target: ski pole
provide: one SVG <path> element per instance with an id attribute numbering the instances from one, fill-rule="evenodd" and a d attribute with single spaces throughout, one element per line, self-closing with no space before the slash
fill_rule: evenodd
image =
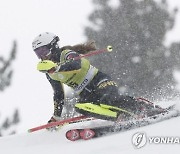
<path id="1" fill-rule="evenodd" d="M 29 129 L 28 132 L 30 133 L 40 130 L 48 128 L 53 127 L 60 125 L 68 124 L 75 123 L 81 121 L 95 120 L 95 118 L 92 118 L 84 116 L 77 116 L 79 117 L 75 117 L 59 121 L 50 123 L 36 127 Z"/>
<path id="2" fill-rule="evenodd" d="M 36 127 L 32 128 L 28 130 L 29 133 L 43 129 L 48 128 L 59 125 L 63 125 L 63 124 L 78 120 L 84 119 L 88 117 L 85 116 L 81 116 L 77 117 L 74 117 L 72 118 L 59 121 L 50 123 Z"/>
<path id="3" fill-rule="evenodd" d="M 112 52 L 113 49 L 111 45 L 108 45 L 106 48 L 93 51 L 86 54 L 83 54 L 77 57 L 72 58 L 68 60 L 67 61 L 62 63 L 58 63 L 58 65 L 62 65 L 72 61 L 82 59 L 80 58 L 88 57 L 102 53 L 107 52 Z"/>

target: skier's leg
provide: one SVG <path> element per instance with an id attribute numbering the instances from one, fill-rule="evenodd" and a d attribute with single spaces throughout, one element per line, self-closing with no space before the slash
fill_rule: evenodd
<path id="1" fill-rule="evenodd" d="M 119 101 L 119 97 L 117 85 L 114 81 L 107 77 L 106 76 L 104 77 L 104 74 L 100 73 L 91 83 L 91 84 L 86 87 L 80 95 L 79 104 L 78 102 L 75 106 L 76 111 L 82 114 L 97 117 L 95 118 L 108 119 L 116 119 L 120 113 L 126 114 L 130 116 L 134 115 L 132 114 L 134 113 L 130 112 L 123 107 L 125 106 L 118 106 L 120 105 L 115 103 Z M 98 77 L 101 78 L 99 81 L 98 78 Z M 105 78 L 105 79 L 101 79 L 103 78 Z"/>
<path id="2" fill-rule="evenodd" d="M 119 113 L 125 115 L 127 118 L 131 116 L 133 117 L 137 117 L 150 116 L 161 113 L 163 109 L 155 107 L 154 104 L 147 101 L 145 101 L 142 99 L 137 99 L 133 97 L 129 96 L 120 95 L 118 92 L 118 90 L 117 86 L 109 84 L 107 80 L 107 84 L 103 83 L 103 87 L 102 85 L 100 89 L 99 86 L 96 90 L 96 93 L 100 101 L 99 104 L 102 107 Z M 112 82 L 111 80 L 110 83 Z M 126 112 L 121 112 L 124 111 Z"/>
<path id="3" fill-rule="evenodd" d="M 119 115 L 119 114 L 123 114 L 129 116 L 134 116 L 134 114 L 128 111 L 121 108 L 116 107 L 103 104 L 98 105 L 91 103 L 77 103 L 75 106 L 76 111 L 82 114 L 87 116 L 91 116 L 102 119 L 107 120 L 113 120 L 113 121 L 117 119 Z"/>
<path id="4" fill-rule="evenodd" d="M 114 111 L 104 108 L 99 105 L 98 105 L 91 103 L 84 103 L 80 102 L 82 103 L 77 103 L 75 106 L 75 108 L 77 112 L 87 116 L 90 116 L 95 117 L 99 119 L 110 120 L 116 120 L 116 119 L 118 116 L 118 112 Z"/>
<path id="5" fill-rule="evenodd" d="M 145 99 L 141 98 L 137 99 L 133 97 L 128 96 L 124 96 L 120 95 L 118 100 L 113 102 L 113 106 L 114 105 L 118 107 L 126 110 L 129 112 L 133 113 L 135 116 L 140 117 L 151 116 L 159 114 L 166 111 L 162 108 Z"/>
<path id="6" fill-rule="evenodd" d="M 143 113 L 142 111 L 144 107 L 146 108 L 143 101 L 140 101 L 132 97 L 128 96 L 124 96 L 119 94 L 117 84 L 112 80 L 100 72 L 93 80 L 83 91 L 80 95 L 80 100 L 78 104 L 76 106 L 76 110 L 81 113 L 85 115 L 93 116 L 97 118 L 106 119 L 116 119 L 118 115 L 122 114 L 128 116 L 126 117 L 135 116 Z"/>

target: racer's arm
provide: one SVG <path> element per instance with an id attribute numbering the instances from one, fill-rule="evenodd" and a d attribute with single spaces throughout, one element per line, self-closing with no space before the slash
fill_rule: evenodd
<path id="1" fill-rule="evenodd" d="M 64 63 L 66 64 L 61 65 L 60 69 L 58 70 L 59 72 L 64 71 L 72 71 L 81 69 L 81 59 L 77 60 L 74 60 L 70 62 Z M 65 62 L 71 59 L 79 56 L 80 55 L 76 52 L 71 50 L 69 50 L 69 53 L 68 51 L 64 57 L 64 60 Z"/>
<path id="2" fill-rule="evenodd" d="M 46 76 L 52 87 L 54 92 L 53 101 L 54 99 L 54 112 L 53 116 L 56 120 L 61 117 L 62 109 L 63 111 L 64 99 L 64 92 L 62 84 L 58 81 L 56 81 L 50 78 L 48 74 L 46 72 Z"/>

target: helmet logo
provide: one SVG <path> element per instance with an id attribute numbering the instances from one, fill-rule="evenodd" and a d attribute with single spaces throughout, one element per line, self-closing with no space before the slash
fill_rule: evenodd
<path id="1" fill-rule="evenodd" d="M 39 48 L 38 47 L 38 45 L 42 43 L 43 42 L 41 42 L 38 40 L 37 40 L 32 43 L 33 47 L 33 49 Z"/>

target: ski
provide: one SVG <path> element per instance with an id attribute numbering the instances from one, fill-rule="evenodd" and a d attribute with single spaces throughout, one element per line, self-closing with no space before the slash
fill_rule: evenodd
<path id="1" fill-rule="evenodd" d="M 145 126 L 159 122 L 175 117 L 180 116 L 180 111 L 174 109 L 174 106 L 170 106 L 172 107 L 169 107 L 167 112 L 162 113 L 148 117 L 140 119 L 136 119 L 125 121 L 120 122 L 122 123 L 115 123 L 112 125 L 102 126 L 93 128 L 93 127 L 81 129 L 72 129 L 66 132 L 66 138 L 71 141 L 83 140 L 87 140 L 100 137 L 111 134 L 119 132 L 127 131 L 133 129 Z"/>

